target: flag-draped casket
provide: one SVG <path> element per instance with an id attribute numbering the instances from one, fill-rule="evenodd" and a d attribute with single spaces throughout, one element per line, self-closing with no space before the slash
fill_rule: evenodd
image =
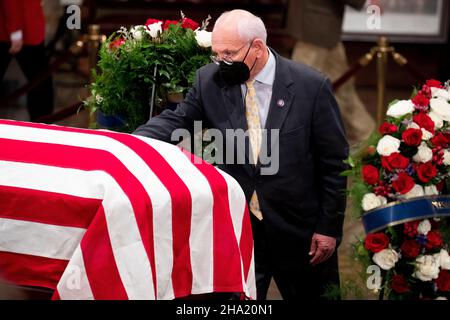
<path id="1" fill-rule="evenodd" d="M 247 297 L 255 298 L 255 288 L 252 233 L 244 194 L 235 180 L 228 175 L 173 145 L 147 138 L 102 130 L 92 130 L 0 120 L 0 278 L 18 285 L 45 287 L 55 290 L 54 299 L 170 299 L 189 295 L 216 292 L 244 292 Z"/>

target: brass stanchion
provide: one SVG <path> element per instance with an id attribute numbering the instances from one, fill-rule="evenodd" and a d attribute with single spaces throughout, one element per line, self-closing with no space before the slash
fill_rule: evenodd
<path id="1" fill-rule="evenodd" d="M 378 45 L 375 49 L 377 53 L 376 55 L 377 59 L 377 122 L 379 126 L 383 122 L 386 111 L 386 73 L 388 54 L 392 49 L 388 44 L 387 38 L 381 36 L 378 41 Z"/>
<path id="2" fill-rule="evenodd" d="M 394 47 L 389 45 L 389 42 L 387 38 L 382 36 L 377 40 L 377 45 L 371 48 L 370 51 L 359 58 L 357 64 L 351 68 L 339 78 L 333 82 L 333 86 L 336 91 L 339 87 L 363 68 L 369 65 L 375 56 L 376 57 L 377 63 L 377 88 L 376 119 L 379 126 L 383 121 L 387 110 L 386 97 L 386 81 L 388 57 L 390 53 L 395 63 L 404 68 L 411 74 L 421 80 L 427 79 L 418 71 L 410 65 L 405 57 L 399 53 L 397 53 Z"/>

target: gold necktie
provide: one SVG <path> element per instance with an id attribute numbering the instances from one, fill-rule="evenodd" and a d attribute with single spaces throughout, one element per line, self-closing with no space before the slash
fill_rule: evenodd
<path id="1" fill-rule="evenodd" d="M 260 150 L 262 138 L 261 125 L 260 121 L 259 110 L 256 93 L 254 86 L 254 80 L 249 80 L 251 81 L 246 82 L 247 89 L 247 93 L 245 98 L 246 108 L 246 115 L 248 127 L 251 148 L 253 161 L 256 166 Z M 249 206 L 250 210 L 259 220 L 263 219 L 259 204 L 258 198 L 255 190 L 251 198 Z"/>

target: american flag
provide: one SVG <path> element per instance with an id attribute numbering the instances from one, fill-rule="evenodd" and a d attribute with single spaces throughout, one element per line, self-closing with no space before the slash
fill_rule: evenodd
<path id="1" fill-rule="evenodd" d="M 252 232 L 245 197 L 242 190 L 235 180 L 225 173 L 198 159 L 176 146 L 148 138 L 103 130 L 91 130 L 4 120 L 0 120 L 0 277 L 17 285 L 44 287 L 55 290 L 53 299 L 170 299 L 195 294 L 218 292 L 241 292 L 251 299 L 256 297 Z"/>

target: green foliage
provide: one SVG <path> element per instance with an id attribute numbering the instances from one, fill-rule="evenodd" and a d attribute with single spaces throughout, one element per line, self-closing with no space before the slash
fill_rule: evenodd
<path id="1" fill-rule="evenodd" d="M 335 284 L 326 286 L 325 292 L 321 297 L 327 300 L 339 300 L 343 299 L 345 300 L 350 299 L 354 299 L 359 300 L 363 299 L 364 295 L 363 289 L 362 289 L 360 284 L 359 284 L 354 280 L 347 280 L 342 282 L 339 286 Z"/>
<path id="2" fill-rule="evenodd" d="M 211 49 L 198 46 L 195 32 L 188 28 L 184 28 L 179 24 L 173 24 L 153 39 L 143 26 L 134 27 L 141 30 L 142 37 L 136 38 L 131 32 L 124 28 L 111 35 L 101 47 L 99 53 L 98 72 L 93 71 L 93 82 L 91 86 L 92 97 L 85 102 L 85 106 L 93 113 L 98 110 L 107 115 L 116 115 L 123 116 L 126 120 L 126 124 L 117 130 L 127 132 L 132 132 L 140 125 L 146 122 L 149 116 L 153 85 L 156 84 L 156 94 L 160 103 L 155 103 L 155 113 L 161 112 L 165 106 L 165 99 L 168 94 L 175 93 L 185 94 L 193 84 L 195 77 L 196 70 L 210 61 Z"/>

